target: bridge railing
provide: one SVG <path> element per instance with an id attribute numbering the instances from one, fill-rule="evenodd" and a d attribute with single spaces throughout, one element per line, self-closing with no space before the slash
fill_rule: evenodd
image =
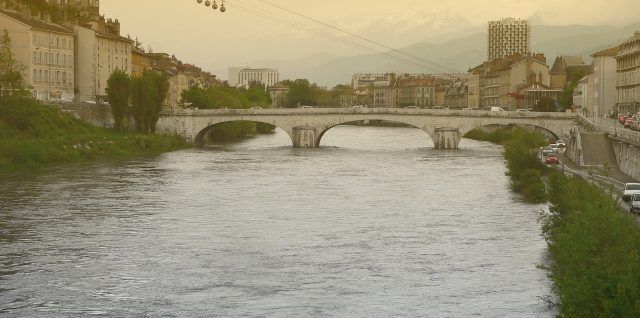
<path id="1" fill-rule="evenodd" d="M 321 108 L 303 109 L 298 108 L 294 109 L 204 109 L 200 110 L 196 109 L 164 110 L 160 115 L 169 116 L 222 116 L 245 115 L 326 115 L 370 114 L 391 115 L 419 115 L 442 116 L 471 117 L 490 117 L 513 118 L 541 118 L 564 119 L 574 119 L 578 116 L 573 113 L 547 112 L 526 112 L 471 110 L 445 110 L 423 109 L 389 108 Z"/>

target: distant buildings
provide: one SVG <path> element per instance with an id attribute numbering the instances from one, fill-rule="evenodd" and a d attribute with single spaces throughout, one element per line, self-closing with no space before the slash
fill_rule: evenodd
<path id="1" fill-rule="evenodd" d="M 19 13 L 12 11 L 0 10 L 0 24 L 2 29 L 6 29 L 11 39 L 11 48 L 16 60 L 24 66 L 23 75 L 25 83 L 30 89 L 34 97 L 40 100 L 55 101 L 66 100 L 70 101 L 74 99 L 74 85 L 76 81 L 74 73 L 75 46 L 74 41 L 74 32 L 59 25 L 53 24 L 48 16 L 32 17 L 30 10 L 23 10 Z"/>
<path id="2" fill-rule="evenodd" d="M 584 72 L 584 74 L 588 73 L 591 69 L 590 65 L 585 64 L 581 57 L 576 55 L 564 55 L 556 57 L 556 58 L 552 67 L 550 71 L 550 88 L 564 90 L 570 75 L 580 71 Z"/>
<path id="3" fill-rule="evenodd" d="M 404 74 L 386 73 L 384 74 L 354 74 L 352 80 L 352 91 L 348 92 L 349 96 L 341 95 L 341 106 L 346 107 L 350 105 L 365 105 L 378 108 L 392 108 L 412 106 L 423 108 L 430 108 L 436 106 L 442 106 L 448 103 L 446 98 L 455 99 L 448 102 L 457 105 L 463 103 L 466 108 L 466 96 L 460 96 L 460 94 L 466 95 L 466 75 L 459 74 L 455 76 L 426 74 Z M 455 88 L 450 88 L 455 82 L 459 86 Z"/>
<path id="4" fill-rule="evenodd" d="M 495 59 L 486 62 L 469 70 L 469 77 L 473 85 L 470 85 L 470 91 L 474 91 L 474 98 L 469 98 L 473 103 L 473 108 L 488 108 L 496 106 L 514 110 L 520 108 L 524 108 L 524 91 L 530 88 L 534 84 L 543 84 L 537 88 L 548 87 L 549 71 L 544 54 L 514 54 L 509 56 Z"/>
<path id="5" fill-rule="evenodd" d="M 60 24 L 53 23 L 50 15 L 45 13 L 33 15 L 28 6 L 12 0 L 0 0 L 0 29 L 7 29 L 12 42 L 11 48 L 16 60 L 24 66 L 23 76 L 26 85 L 37 99 L 48 101 L 91 101 L 104 102 L 107 98 L 106 94 L 107 82 L 112 73 L 119 69 L 132 76 L 141 76 L 145 70 L 154 70 L 164 72 L 169 78 L 170 90 L 165 107 L 176 107 L 181 101 L 181 92 L 192 86 L 205 87 L 218 84 L 215 76 L 193 65 L 184 63 L 168 55 L 155 55 L 147 53 L 141 48 L 141 43 L 120 35 L 120 22 L 116 19 L 108 19 L 99 14 L 99 0 L 45 0 L 50 4 L 58 7 L 62 10 L 51 11 L 60 15 L 53 18 Z"/>
<path id="6" fill-rule="evenodd" d="M 531 38 L 531 26 L 529 21 L 511 18 L 506 18 L 496 21 L 490 21 L 488 24 L 488 60 L 490 61 L 495 59 L 502 58 L 516 54 L 525 55 L 531 52 L 530 48 Z"/>
<path id="7" fill-rule="evenodd" d="M 228 70 L 228 85 L 234 87 L 248 87 L 255 84 L 260 84 L 267 88 L 279 83 L 279 72 L 274 69 L 269 69 L 265 68 L 261 69 L 257 69 L 234 67 L 230 67 Z"/>
<path id="8" fill-rule="evenodd" d="M 636 32 L 633 36 L 620 45 L 620 49 L 615 58 L 617 63 L 617 85 L 616 108 L 621 112 L 636 112 L 640 110 L 640 32 Z"/>

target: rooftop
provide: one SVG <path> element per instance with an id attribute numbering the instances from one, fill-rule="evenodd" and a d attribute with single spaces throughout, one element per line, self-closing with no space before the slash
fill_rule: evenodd
<path id="1" fill-rule="evenodd" d="M 4 15 L 10 18 L 26 25 L 34 29 L 65 34 L 74 35 L 74 32 L 62 26 L 52 23 L 32 18 L 27 18 L 19 13 L 14 11 L 0 10 L 0 14 Z"/>

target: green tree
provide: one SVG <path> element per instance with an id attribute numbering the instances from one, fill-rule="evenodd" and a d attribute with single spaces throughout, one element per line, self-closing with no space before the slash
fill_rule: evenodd
<path id="1" fill-rule="evenodd" d="M 566 70 L 567 74 L 567 82 L 563 93 L 560 99 L 560 106 L 563 111 L 569 108 L 573 105 L 573 93 L 580 80 L 586 75 L 586 70 L 583 68 L 570 68 Z"/>
<path id="2" fill-rule="evenodd" d="M 300 105 L 316 105 L 316 102 L 314 98 L 314 92 L 309 81 L 306 79 L 297 79 L 294 81 L 287 80 L 282 82 L 283 85 L 288 86 L 289 90 L 287 97 L 287 108 L 294 108 Z"/>
<path id="3" fill-rule="evenodd" d="M 129 106 L 129 102 L 131 95 L 131 79 L 128 74 L 121 70 L 117 70 L 112 73 L 107 82 L 107 93 L 108 99 L 114 119 L 114 125 L 117 130 L 122 131 L 125 129 L 124 121 L 126 119 Z"/>
<path id="4" fill-rule="evenodd" d="M 168 95 L 169 85 L 167 77 L 163 74 L 151 71 L 146 71 L 139 77 L 134 77 L 131 82 L 131 91 L 132 111 L 136 124 L 136 131 L 143 133 L 154 132 L 164 101 Z"/>
<path id="5" fill-rule="evenodd" d="M 3 89 L 17 90 L 15 89 L 22 89 L 24 85 L 21 73 L 24 69 L 24 68 L 14 57 L 11 47 L 11 40 L 7 31 L 5 28 L 0 39 L 0 97 L 3 93 L 2 92 Z"/>

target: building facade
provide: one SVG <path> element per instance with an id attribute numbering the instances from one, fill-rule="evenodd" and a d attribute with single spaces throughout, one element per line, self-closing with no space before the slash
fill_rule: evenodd
<path id="1" fill-rule="evenodd" d="M 19 13 L 0 9 L 0 24 L 2 29 L 6 29 L 11 39 L 11 48 L 15 58 L 24 67 L 22 74 L 25 83 L 36 99 L 47 101 L 70 101 L 74 99 L 74 85 L 76 78 L 74 74 L 75 45 L 73 32 L 61 26 L 52 23 L 46 16 L 44 21 L 31 16 L 29 10 Z"/>
<path id="2" fill-rule="evenodd" d="M 583 60 L 580 56 L 574 55 L 563 55 L 561 56 L 557 56 L 550 71 L 550 87 L 554 89 L 565 89 L 567 81 L 572 79 L 569 78 L 571 74 L 577 71 L 582 71 L 583 75 L 591 71 L 591 65 L 585 64 Z"/>
<path id="3" fill-rule="evenodd" d="M 265 68 L 261 69 L 257 69 L 234 67 L 228 69 L 228 85 L 234 87 L 248 87 L 255 84 L 263 85 L 266 88 L 273 86 L 280 82 L 279 77 L 279 72 L 274 69 L 269 69 Z"/>
<path id="4" fill-rule="evenodd" d="M 617 71 L 616 98 L 616 109 L 620 112 L 638 112 L 640 109 L 640 32 L 636 32 L 633 36 L 620 45 L 620 49 L 616 56 Z"/>
<path id="5" fill-rule="evenodd" d="M 616 101 L 616 60 L 615 58 L 618 53 L 620 48 L 618 46 L 597 52 L 591 55 L 593 59 L 593 113 L 594 117 L 601 118 L 606 114 L 610 114 L 613 112 Z"/>
<path id="6" fill-rule="evenodd" d="M 529 54 L 525 55 L 515 54 L 510 56 L 489 61 L 469 70 L 469 78 L 478 77 L 479 104 L 477 108 L 481 108 L 500 107 L 513 110 L 524 107 L 524 89 L 535 83 L 544 85 L 548 85 L 549 72 L 549 68 L 546 64 L 546 59 L 543 54 Z"/>
<path id="7" fill-rule="evenodd" d="M 118 21 L 101 17 L 96 20 L 92 20 L 80 26 L 73 26 L 76 34 L 76 74 L 77 82 L 76 89 L 79 101 L 107 101 L 107 82 L 112 73 L 117 70 L 121 70 L 130 76 L 132 71 L 132 60 L 133 40 L 120 36 L 120 25 Z"/>
<path id="8" fill-rule="evenodd" d="M 531 26 L 529 21 L 525 20 L 510 18 L 507 18 L 496 21 L 490 21 L 488 24 L 488 61 L 516 54 L 526 55 L 530 53 L 531 33 Z"/>

